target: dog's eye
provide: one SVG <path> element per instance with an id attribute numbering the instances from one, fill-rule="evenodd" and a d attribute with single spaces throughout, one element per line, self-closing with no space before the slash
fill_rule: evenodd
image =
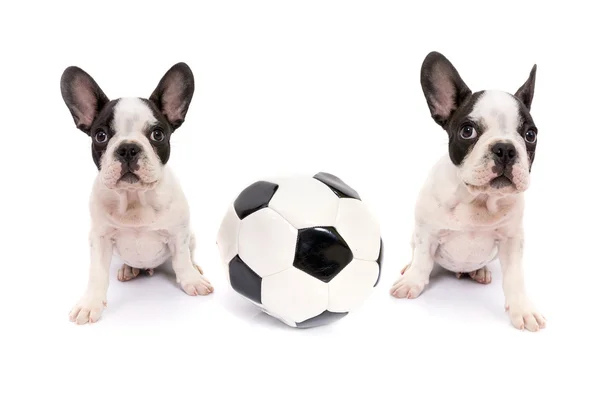
<path id="1" fill-rule="evenodd" d="M 103 131 L 99 131 L 95 134 L 94 138 L 97 143 L 101 144 L 105 143 L 108 139 L 108 138 L 107 134 Z"/>
<path id="2" fill-rule="evenodd" d="M 477 137 L 477 132 L 475 128 L 471 125 L 466 125 L 461 128 L 460 133 L 459 133 L 461 138 L 468 140 Z"/>
<path id="3" fill-rule="evenodd" d="M 161 142 L 163 141 L 165 137 L 164 133 L 160 130 L 153 130 L 151 134 L 151 139 L 156 142 Z"/>
<path id="4" fill-rule="evenodd" d="M 537 138 L 537 133 L 533 130 L 528 130 L 525 135 L 525 141 L 532 144 L 536 142 Z"/>

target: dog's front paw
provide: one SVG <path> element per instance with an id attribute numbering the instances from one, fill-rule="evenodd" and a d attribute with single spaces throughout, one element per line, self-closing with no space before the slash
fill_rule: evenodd
<path id="1" fill-rule="evenodd" d="M 106 306 L 106 300 L 104 296 L 91 294 L 85 294 L 80 300 L 70 311 L 69 316 L 70 321 L 80 325 L 97 322 L 99 320 L 103 310 Z"/>
<path id="2" fill-rule="evenodd" d="M 391 295 L 397 298 L 402 298 L 413 299 L 419 296 L 422 292 L 428 280 L 427 277 L 423 277 L 412 271 L 407 265 L 402 271 L 401 277 L 395 282 L 390 291 Z"/>
<path id="3" fill-rule="evenodd" d="M 508 311 L 512 325 L 516 328 L 520 330 L 526 329 L 533 332 L 537 331 L 546 327 L 546 320 L 544 316 L 537 311 L 529 299 L 524 296 L 519 296 L 514 298 L 508 299 L 505 305 L 505 309 Z"/>
<path id="4" fill-rule="evenodd" d="M 198 273 L 195 273 L 191 276 L 181 279 L 180 283 L 182 288 L 187 294 L 192 296 L 201 295 L 207 295 L 213 292 L 214 288 L 208 279 L 202 274 L 202 270 L 198 266 L 194 264 L 194 266 Z"/>

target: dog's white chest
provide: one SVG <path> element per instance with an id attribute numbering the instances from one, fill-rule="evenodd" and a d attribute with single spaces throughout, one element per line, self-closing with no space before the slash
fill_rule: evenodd
<path id="1" fill-rule="evenodd" d="M 171 255 L 167 242 L 167 237 L 161 231 L 151 230 L 132 230 L 120 230 L 114 237 L 114 247 L 117 254 L 127 265 L 136 268 L 145 269 L 154 268 L 159 266 L 169 259 Z"/>
<path id="2" fill-rule="evenodd" d="M 444 233 L 440 236 L 439 245 L 434 255 L 434 261 L 444 268 L 456 272 L 469 272 L 474 271 L 485 266 L 496 258 L 497 254 L 497 235 L 493 232 L 463 232 L 451 231 L 453 232 Z"/>

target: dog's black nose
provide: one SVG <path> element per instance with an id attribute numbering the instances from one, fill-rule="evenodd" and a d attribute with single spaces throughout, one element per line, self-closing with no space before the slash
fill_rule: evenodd
<path id="1" fill-rule="evenodd" d="M 129 163 L 137 159 L 139 155 L 142 150 L 140 146 L 136 144 L 132 143 L 123 143 L 116 149 L 115 154 L 118 159 L 123 162 Z"/>
<path id="2" fill-rule="evenodd" d="M 517 152 L 515 146 L 510 143 L 497 143 L 492 146 L 491 150 L 494 155 L 495 160 L 496 160 L 504 165 L 509 165 L 513 164 L 516 160 L 517 156 Z"/>

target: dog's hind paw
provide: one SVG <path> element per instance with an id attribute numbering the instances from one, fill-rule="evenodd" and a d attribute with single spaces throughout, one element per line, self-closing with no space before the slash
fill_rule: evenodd
<path id="1" fill-rule="evenodd" d="M 142 270 L 137 268 L 134 268 L 124 264 L 118 271 L 117 275 L 118 281 L 125 282 L 131 280 L 135 278 L 139 275 Z M 151 277 L 154 273 L 154 269 L 146 269 L 145 272 Z"/>
<path id="2" fill-rule="evenodd" d="M 456 277 L 460 279 L 463 275 L 467 275 L 473 280 L 481 284 L 490 284 L 492 279 L 491 275 L 491 271 L 486 266 L 480 269 L 467 273 L 462 273 L 460 272 L 456 273 Z"/>

